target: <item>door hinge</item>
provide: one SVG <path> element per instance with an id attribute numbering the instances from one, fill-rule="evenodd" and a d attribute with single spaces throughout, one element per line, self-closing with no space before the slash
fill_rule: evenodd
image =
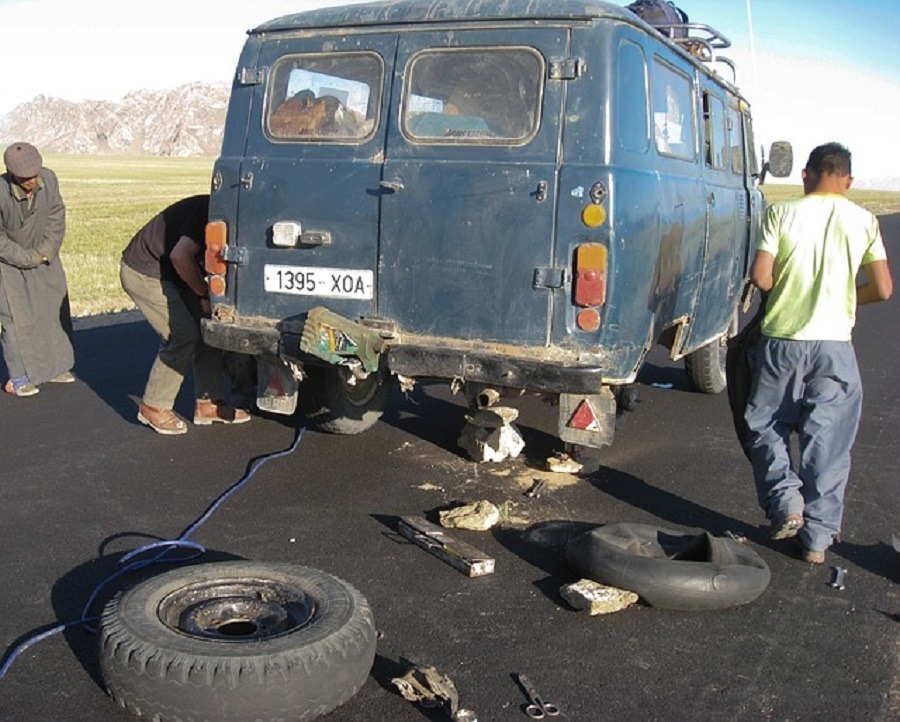
<path id="1" fill-rule="evenodd" d="M 233 263 L 237 265 L 245 265 L 247 262 L 247 248 L 231 246 L 225 245 L 220 252 L 222 260 L 228 263 Z"/>
<path id="2" fill-rule="evenodd" d="M 566 269 L 553 267 L 536 267 L 534 273 L 533 284 L 533 288 L 537 289 L 544 288 L 561 288 L 565 284 L 566 276 Z"/>
<path id="3" fill-rule="evenodd" d="M 265 67 L 260 68 L 248 67 L 242 67 L 239 73 L 238 79 L 239 85 L 249 86 L 262 84 L 265 80 L 267 68 Z"/>
<path id="4" fill-rule="evenodd" d="M 549 79 L 554 80 L 570 80 L 575 79 L 584 73 L 584 62 L 579 58 L 567 58 L 563 59 L 554 59 L 549 62 Z"/>

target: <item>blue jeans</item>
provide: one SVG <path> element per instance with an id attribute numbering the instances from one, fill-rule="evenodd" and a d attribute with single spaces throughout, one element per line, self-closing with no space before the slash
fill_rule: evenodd
<path id="1" fill-rule="evenodd" d="M 851 342 L 786 340 L 762 336 L 755 350 L 753 383 L 744 417 L 750 429 L 749 451 L 760 505 L 770 520 L 790 514 L 803 515 L 805 523 L 799 537 L 808 550 L 825 550 L 840 532 L 846 486 L 850 469 L 850 453 L 858 428 L 862 403 L 862 388 L 855 354 Z M 798 468 L 794 470 L 790 444 L 792 431 L 798 434 L 800 456 Z"/>

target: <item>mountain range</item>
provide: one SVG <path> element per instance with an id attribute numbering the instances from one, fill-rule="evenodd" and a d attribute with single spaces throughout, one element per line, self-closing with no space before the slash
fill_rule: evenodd
<path id="1" fill-rule="evenodd" d="M 91 100 L 76 102 L 40 95 L 16 107 L 0 119 L 0 146 L 19 140 L 27 140 L 45 152 L 71 154 L 125 154 L 175 157 L 216 156 L 220 150 L 230 88 L 225 84 L 209 84 L 196 82 L 165 90 L 139 90 L 128 93 L 121 101 Z"/>
<path id="2" fill-rule="evenodd" d="M 230 89 L 227 84 L 194 82 L 166 90 L 138 90 L 128 93 L 121 101 L 91 100 L 76 102 L 40 95 L 16 107 L 0 119 L 0 148 L 18 140 L 27 140 L 45 152 L 69 154 L 122 154 L 178 157 L 217 156 L 220 150 Z M 900 177 L 856 178 L 854 188 L 900 191 Z"/>

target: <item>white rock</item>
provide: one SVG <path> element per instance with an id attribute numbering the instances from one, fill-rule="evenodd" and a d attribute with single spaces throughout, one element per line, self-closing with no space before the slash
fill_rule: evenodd
<path id="1" fill-rule="evenodd" d="M 577 582 L 560 587 L 560 593 L 565 600 L 576 609 L 587 609 L 590 615 L 606 614 L 620 611 L 637 602 L 639 597 L 636 593 L 614 587 L 607 586 L 588 579 L 582 579 Z"/>
<path id="2" fill-rule="evenodd" d="M 575 474 L 582 470 L 583 465 L 566 454 L 555 454 L 547 459 L 547 467 L 549 471 L 557 473 L 566 473 Z"/>
<path id="3" fill-rule="evenodd" d="M 476 502 L 460 506 L 452 509 L 439 512 L 440 524 L 444 527 L 480 531 L 488 530 L 500 521 L 500 512 L 497 506 L 486 500 Z"/>
<path id="4" fill-rule="evenodd" d="M 515 425 L 505 425 L 495 429 L 490 429 L 468 424 L 463 429 L 458 441 L 459 446 L 468 453 L 474 461 L 499 462 L 511 457 L 515 458 L 519 455 L 524 447 L 524 441 Z"/>

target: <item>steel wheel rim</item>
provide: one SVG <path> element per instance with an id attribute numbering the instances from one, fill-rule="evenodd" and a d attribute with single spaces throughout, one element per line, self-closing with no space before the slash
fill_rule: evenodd
<path id="1" fill-rule="evenodd" d="M 226 642 L 257 641 L 276 638 L 293 632 L 309 624 L 316 614 L 315 601 L 308 595 L 292 587 L 274 581 L 248 578 L 231 580 L 212 580 L 189 585 L 167 595 L 160 603 L 157 611 L 160 621 L 175 632 L 188 636 Z"/>

